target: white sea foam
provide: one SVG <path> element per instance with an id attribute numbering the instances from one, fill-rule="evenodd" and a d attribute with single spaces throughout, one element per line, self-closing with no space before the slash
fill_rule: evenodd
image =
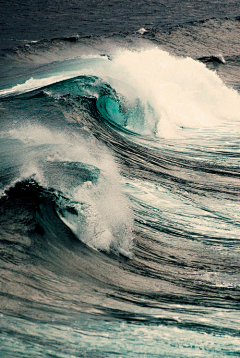
<path id="1" fill-rule="evenodd" d="M 146 109 L 148 104 L 153 108 L 158 121 L 157 126 L 157 135 L 165 137 L 174 137 L 177 133 L 178 127 L 203 127 L 214 126 L 226 121 L 239 119 L 240 107 L 240 96 L 236 91 L 226 86 L 215 72 L 208 70 L 204 64 L 189 58 L 174 57 L 158 48 L 144 50 L 139 52 L 123 51 L 116 56 L 110 73 L 115 76 L 118 80 L 124 81 L 125 86 L 119 86 L 120 82 L 116 82 L 117 90 L 124 95 L 128 99 L 132 97 L 134 88 L 135 97 L 140 98 Z M 129 93 L 127 89 L 127 83 L 130 87 Z"/>
<path id="2" fill-rule="evenodd" d="M 40 125 L 25 125 L 7 132 L 10 138 L 19 140 L 26 145 L 25 159 L 22 166 L 18 180 L 23 180 L 32 177 L 45 187 L 54 189 L 63 193 L 64 197 L 70 199 L 64 203 L 60 197 L 59 204 L 59 216 L 72 230 L 79 239 L 93 248 L 108 251 L 112 249 L 130 257 L 131 253 L 133 220 L 129 202 L 123 192 L 118 167 L 109 151 L 92 137 L 86 140 L 79 134 L 73 134 L 50 130 Z M 64 169 L 64 163 L 79 163 L 83 165 L 89 165 L 100 173 L 96 183 L 81 180 L 81 172 L 74 171 L 74 184 L 71 184 L 72 174 Z M 72 204 L 79 215 L 73 214 L 63 208 Z"/>
<path id="3" fill-rule="evenodd" d="M 80 75 L 95 76 L 107 82 L 125 99 L 126 105 L 129 109 L 128 113 L 128 128 L 141 134 L 153 134 L 159 137 L 172 138 L 182 137 L 183 128 L 198 128 L 213 127 L 231 121 L 239 121 L 240 105 L 240 97 L 238 92 L 226 86 L 217 74 L 209 69 L 202 63 L 189 58 L 175 57 L 157 47 L 138 50 L 115 49 L 111 55 L 111 61 L 107 57 L 94 54 L 75 59 L 74 62 L 65 61 L 55 70 L 47 74 L 45 78 L 32 78 L 21 84 L 0 91 L 0 95 L 5 96 L 11 94 L 25 92 Z M 140 124 L 140 117 L 130 113 L 138 99 L 144 111 L 144 119 Z"/>
<path id="4" fill-rule="evenodd" d="M 220 62 L 224 64 L 226 63 L 226 62 L 222 54 L 218 54 L 214 56 L 220 61 L 218 62 Z"/>
<path id="5" fill-rule="evenodd" d="M 137 32 L 141 34 L 142 35 L 147 32 L 148 32 L 145 28 L 141 27 L 143 28 L 140 28 Z"/>
<path id="6" fill-rule="evenodd" d="M 0 96 L 6 96 L 14 94 L 18 94 L 32 91 L 36 89 L 43 88 L 41 87 L 47 86 L 53 83 L 59 82 L 65 79 L 71 78 L 72 74 L 70 75 L 63 75 L 51 76 L 44 78 L 36 78 L 32 77 L 24 82 L 16 85 L 10 88 L 0 90 Z"/>

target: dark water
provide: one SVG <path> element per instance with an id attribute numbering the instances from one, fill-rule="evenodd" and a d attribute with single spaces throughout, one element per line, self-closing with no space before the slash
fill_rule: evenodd
<path id="1" fill-rule="evenodd" d="M 133 1 L 127 2 L 123 0 L 117 1 L 86 1 L 76 0 L 62 1 L 34 0 L 22 1 L 11 0 L 9 1 L 1 1 L 1 11 L 0 18 L 1 32 L 0 36 L 1 42 L 1 48 L 11 48 L 18 45 L 22 45 L 30 41 L 63 37 L 82 36 L 102 36 L 129 32 L 131 33 L 142 27 L 146 28 L 157 28 L 163 25 L 175 25 L 183 24 L 189 21 L 202 21 L 213 17 L 220 18 L 239 16 L 239 2 L 235 0 L 227 1 L 212 0 L 214 1 L 205 0 L 159 1 Z"/>
<path id="2" fill-rule="evenodd" d="M 1 276 L 0 357 L 240 357 L 239 320 L 240 296 L 239 284 L 240 190 L 239 148 L 240 108 L 239 44 L 240 40 L 239 2 L 235 1 L 175 1 L 105 2 L 12 1 L 1 4 L 0 161 L 0 214 Z"/>

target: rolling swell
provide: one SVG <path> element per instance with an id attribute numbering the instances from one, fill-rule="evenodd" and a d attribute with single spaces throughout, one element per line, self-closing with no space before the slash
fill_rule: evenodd
<path id="1" fill-rule="evenodd" d="M 239 242 L 236 236 L 230 241 L 215 235 L 198 233 L 194 230 L 190 230 L 175 221 L 162 216 L 162 210 L 152 206 L 137 198 L 130 192 L 132 202 L 135 213 L 135 243 L 134 258 L 127 265 L 127 270 L 136 274 L 144 290 L 149 292 L 144 294 L 135 287 L 131 289 L 126 287 L 123 282 L 112 282 L 110 286 L 117 285 L 119 294 L 111 294 L 112 297 L 128 302 L 130 298 L 124 297 L 129 295 L 135 297 L 135 304 L 141 306 L 144 300 L 144 306 L 149 304 L 145 300 L 150 300 L 153 306 L 159 302 L 181 302 L 185 304 L 221 307 L 226 305 L 233 308 L 238 305 L 238 289 L 227 287 L 221 290 L 207 281 L 189 277 L 189 270 L 194 277 L 194 272 L 200 271 L 231 275 L 237 274 L 238 259 L 218 257 L 214 252 L 214 260 L 210 253 L 204 255 L 199 252 L 201 248 L 182 247 L 181 251 L 177 253 L 177 248 L 167 242 L 163 245 L 164 237 L 168 241 L 169 237 L 181 239 L 211 243 L 219 243 L 224 246 L 229 247 Z M 136 144 L 128 138 L 124 138 L 121 129 L 117 131 L 109 125 L 97 110 L 96 100 L 71 96 L 59 98 L 60 106 L 72 106 L 77 108 L 77 112 L 84 107 L 85 115 L 81 120 L 81 125 L 87 125 L 96 138 L 105 143 L 116 153 L 117 159 L 121 164 L 122 176 L 132 181 L 141 179 L 160 187 L 164 188 L 171 194 L 180 196 L 185 200 L 191 200 L 194 204 L 203 196 L 217 199 L 238 201 L 239 187 L 235 179 L 239 174 L 237 169 L 233 168 L 227 169 L 220 166 L 201 163 L 168 155 Z M 9 199 L 12 191 L 24 199 L 29 206 L 28 200 L 37 200 L 31 204 L 37 209 L 37 222 L 36 227 L 46 235 L 50 245 L 57 245 L 57 249 L 64 239 L 64 251 L 75 236 L 70 232 L 65 236 L 61 232 L 68 232 L 68 228 L 58 230 L 59 220 L 57 213 L 64 217 L 64 211 L 74 216 L 79 215 L 69 201 L 63 209 L 63 200 L 59 200 L 59 194 L 53 191 L 48 192 L 33 182 L 24 182 L 6 193 Z M 74 181 L 79 185 L 79 175 L 83 182 L 98 180 L 99 170 L 95 174 L 87 167 L 77 163 L 55 163 L 50 162 L 45 164 L 46 173 L 57 170 L 59 165 L 66 171 L 66 180 L 62 171 L 61 182 L 67 181 L 68 185 L 75 186 Z M 153 291 L 148 281 L 160 277 L 166 287 L 161 293 Z M 175 294 L 169 294 L 163 293 L 169 291 L 168 285 L 174 285 Z M 155 238 L 157 231 L 163 235 L 160 240 Z M 174 273 L 177 267 L 179 271 L 177 280 Z M 143 239 L 142 232 L 149 229 L 149 234 L 145 234 Z M 196 180 L 190 179 L 194 171 Z M 52 242 L 52 236 L 57 237 L 57 241 Z M 61 258 L 67 261 L 65 255 L 61 254 Z M 219 184 L 215 187 L 216 177 Z M 231 222 L 238 227 L 239 223 Z M 58 259 L 54 255 L 53 260 Z M 120 275 L 124 277 L 124 272 Z"/>
<path id="2" fill-rule="evenodd" d="M 57 65 L 58 69 L 53 74 L 47 65 L 46 77 L 28 79 L 19 86 L 4 90 L 2 106 L 9 111 L 9 123 L 4 123 L 2 134 L 4 145 L 1 170 L 2 186 L 1 210 L 2 290 L 4 313 L 3 339 L 8 350 L 23 356 L 32 341 L 40 356 L 45 354 L 85 356 L 139 356 L 144 353 L 156 357 L 156 351 L 166 356 L 186 356 L 198 354 L 237 356 L 239 331 L 237 314 L 239 307 L 239 175 L 236 114 L 238 110 L 238 95 L 225 87 L 216 74 L 210 74 L 202 64 L 192 60 L 178 62 L 161 50 L 155 48 L 148 51 L 120 51 L 120 55 L 82 58 Z M 147 75 L 143 79 L 136 65 L 142 70 L 151 57 L 164 66 L 169 63 L 180 70 L 188 67 L 190 74 L 184 71 L 172 76 L 170 68 L 167 84 L 178 78 L 167 94 L 176 86 L 185 103 L 174 112 L 169 111 L 178 101 L 178 95 L 170 98 L 163 110 L 158 105 L 161 101 L 158 71 L 148 62 Z M 185 108 L 191 108 L 191 103 L 204 109 L 204 116 L 215 115 L 216 122 L 210 127 L 193 120 L 193 112 L 183 112 L 191 115 L 186 124 L 176 121 Z M 172 125 L 172 136 L 167 137 L 168 130 L 162 128 L 165 112 Z M 201 75 L 195 77 L 196 86 L 187 87 L 188 78 L 199 71 Z M 199 82 L 205 90 L 200 105 L 195 100 L 199 95 Z M 124 76 L 126 68 L 132 70 L 130 77 Z M 237 105 L 232 112 L 228 100 Z M 64 66 L 67 74 L 64 79 L 61 73 Z M 190 92 L 198 94 L 195 98 L 189 96 Z M 115 344 L 121 338 L 121 344 Z"/>
<path id="3" fill-rule="evenodd" d="M 194 272 L 210 272 L 216 274 L 232 275 L 237 274 L 240 260 L 227 257 L 223 260 L 222 254 L 212 256 L 210 252 L 202 253 L 197 248 L 185 247 L 180 251 L 172 244 L 164 242 L 164 237 L 170 236 L 189 239 L 192 234 L 186 231 L 182 232 L 165 227 L 164 222 L 158 222 L 158 226 L 153 224 L 152 219 L 139 217 L 139 212 L 136 213 L 136 224 L 134 258 L 128 261 L 98 253 L 83 245 L 62 222 L 58 217 L 56 209 L 57 202 L 56 193 L 49 192 L 41 188 L 33 181 L 29 181 L 18 184 L 7 192 L 1 203 L 3 221 L 8 231 L 14 226 L 16 238 L 2 241 L 2 246 L 4 251 L 3 260 L 12 266 L 10 272 L 24 276 L 25 264 L 29 269 L 33 264 L 32 273 L 28 278 L 32 283 L 21 282 L 29 287 L 28 296 L 33 291 L 39 290 L 38 297 L 34 294 L 31 301 L 25 297 L 18 297 L 8 294 L 3 298 L 10 300 L 19 299 L 31 306 L 43 309 L 47 302 L 41 299 L 41 292 L 44 288 L 39 288 L 37 283 L 42 270 L 46 274 L 47 281 L 57 274 L 56 284 L 58 288 L 55 293 L 51 283 L 51 299 L 57 294 L 60 306 L 55 302 L 51 312 L 55 312 L 58 317 L 62 312 L 62 305 L 67 297 L 61 295 L 61 290 L 66 294 L 66 288 L 70 289 L 68 304 L 77 311 L 88 310 L 92 306 L 100 312 L 127 319 L 131 321 L 145 320 L 151 322 L 181 326 L 202 329 L 207 332 L 218 330 L 217 326 L 212 326 L 194 323 L 178 322 L 169 318 L 159 319 L 147 313 L 147 308 L 156 309 L 167 304 L 171 306 L 172 302 L 182 305 L 200 306 L 209 307 L 234 309 L 238 307 L 239 301 L 239 289 L 226 286 L 221 288 L 210 282 L 194 277 Z M 79 287 L 69 287 L 65 280 L 71 278 L 76 286 L 81 285 L 87 280 L 87 293 L 81 292 L 81 301 L 74 302 L 73 294 Z M 107 307 L 103 307 L 96 303 L 99 299 L 97 292 L 102 292 L 110 298 Z M 152 232 L 143 238 L 141 231 L 144 226 L 151 228 Z M 119 301 L 124 301 L 124 310 L 115 309 L 115 303 Z M 129 284 L 128 278 L 130 274 L 137 275 L 137 282 Z M 93 302 L 85 301 L 90 294 L 89 289 L 95 292 Z M 162 233 L 162 238 L 159 242 L 153 235 L 155 230 Z M 100 272 L 95 270 L 92 260 L 97 261 L 97 268 L 101 267 Z M 127 306 L 133 302 L 136 306 L 133 312 Z M 145 307 L 146 313 L 139 313 L 137 307 Z M 226 332 L 235 335 L 234 330 L 226 327 Z M 73 209 L 70 205 L 65 209 L 72 213 Z M 112 265 L 116 272 L 110 276 Z M 178 277 L 173 273 L 178 269 Z M 22 239 L 18 242 L 19 232 Z M 223 327 L 218 331 L 223 333 Z M 157 285 L 154 290 L 155 283 L 157 279 Z M 1 229 L 4 234 L 4 225 Z M 153 209 L 148 208 L 148 212 Z M 61 276 L 59 271 L 61 267 Z"/>

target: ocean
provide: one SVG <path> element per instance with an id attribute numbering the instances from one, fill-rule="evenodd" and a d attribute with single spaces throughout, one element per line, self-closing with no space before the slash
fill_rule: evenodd
<path id="1" fill-rule="evenodd" d="M 175 0 L 119 1 L 43 0 L 18 1 L 0 2 L 0 265 L 0 357 L 123 358 L 240 357 L 240 135 L 240 1 Z"/>

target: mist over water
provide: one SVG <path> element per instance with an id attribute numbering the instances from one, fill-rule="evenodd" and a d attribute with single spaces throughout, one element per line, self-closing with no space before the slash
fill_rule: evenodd
<path id="1" fill-rule="evenodd" d="M 0 356 L 26 357 L 238 357 L 240 353 L 239 326 L 239 239 L 240 235 L 239 176 L 239 115 L 240 111 L 239 44 L 240 25 L 237 2 L 170 2 L 94 3 L 84 4 L 76 2 L 36 4 L 14 4 L 14 13 L 6 17 L 10 3 L 4 6 L 3 40 L 1 46 L 0 121 L 0 181 L 1 313 Z M 29 32 L 25 20 L 34 13 L 36 22 L 29 21 Z M 46 26 L 42 26 L 41 18 L 46 13 Z"/>

